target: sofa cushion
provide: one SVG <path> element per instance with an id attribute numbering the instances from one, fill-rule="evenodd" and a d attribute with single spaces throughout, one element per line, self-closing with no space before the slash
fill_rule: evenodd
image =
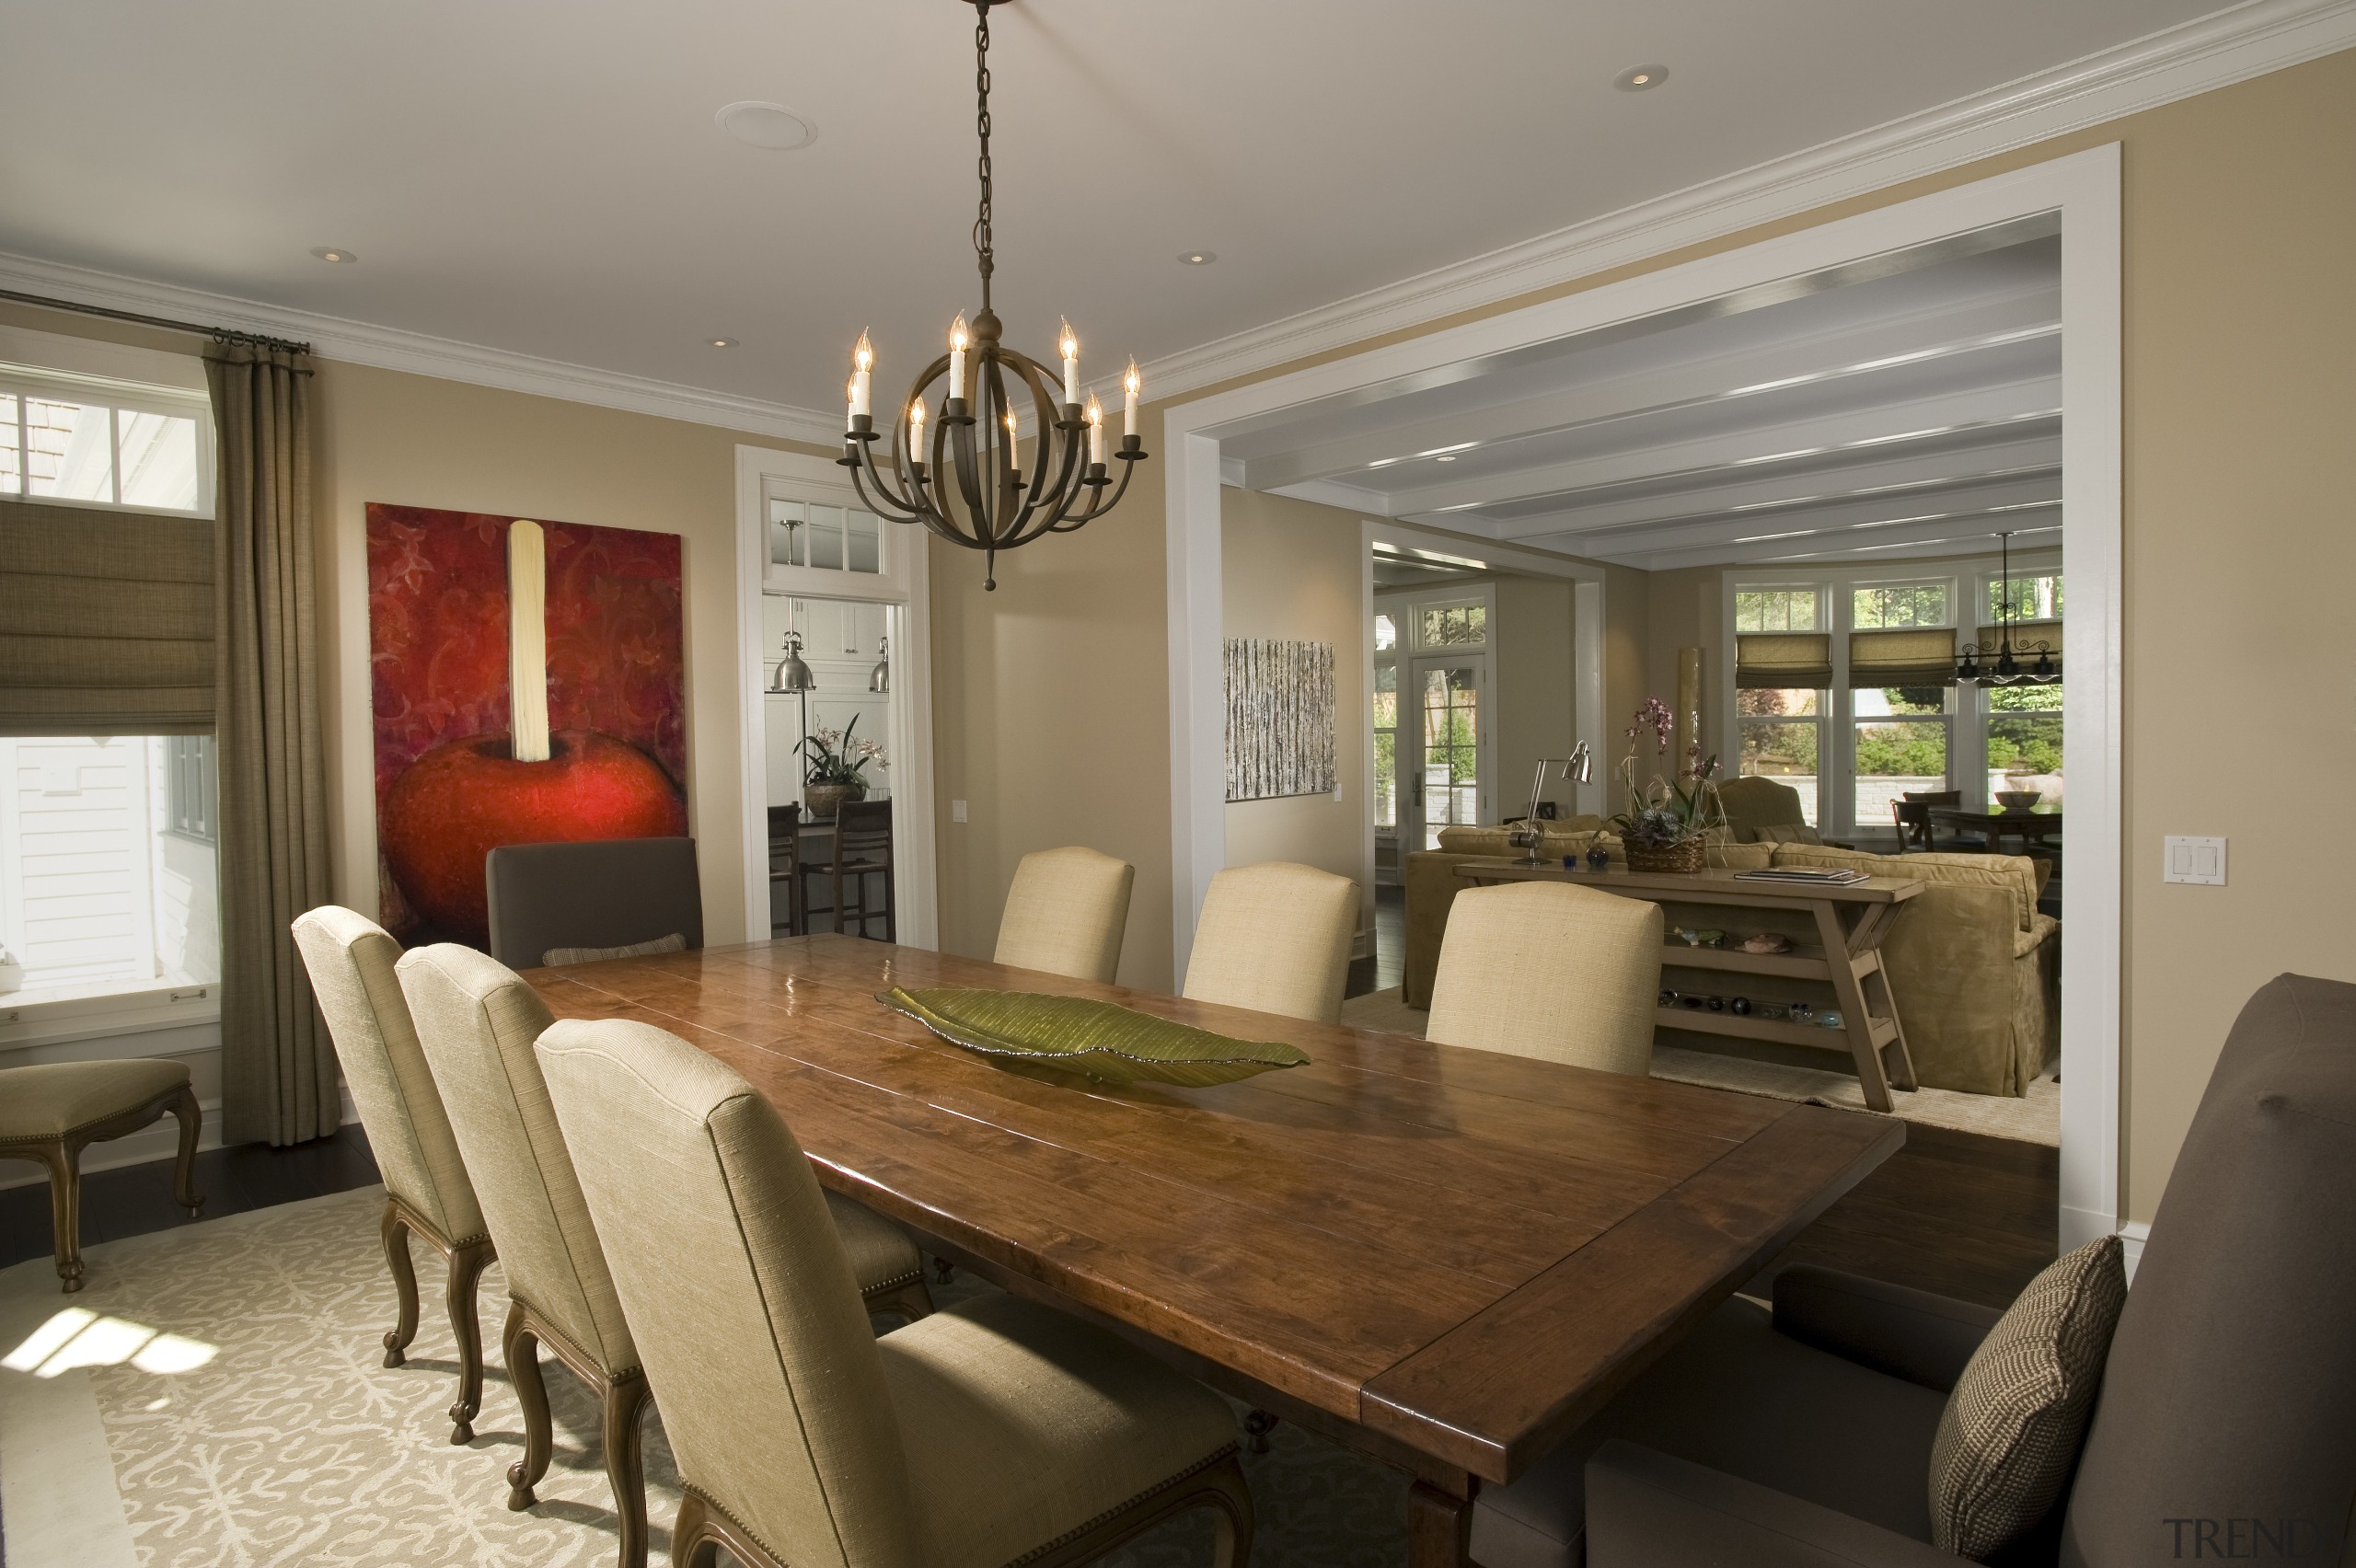
<path id="1" fill-rule="evenodd" d="M 1443 852 L 1482 856 L 1516 856 L 1524 851 L 1510 842 L 1514 826 L 1454 825 L 1439 829 L 1439 847 Z M 1556 857 L 1573 850 L 1555 846 L 1577 839 L 1582 849 L 1585 841 L 1601 827 L 1601 819 L 1589 813 L 1563 819 L 1540 821 L 1542 856 Z"/>
<path id="2" fill-rule="evenodd" d="M 2029 1532 L 2057 1503 L 2078 1458 L 2114 1331 L 2127 1295 L 2121 1245 L 2116 1236 L 2104 1236 L 2072 1251 L 2040 1273 L 1990 1331 L 1958 1380 L 1938 1425 L 1931 1455 L 1929 1497 L 1933 1544 L 1963 1556 L 1982 1559 Z"/>
<path id="3" fill-rule="evenodd" d="M 1960 885 L 1988 886 L 2004 889 L 2012 895 L 2017 929 L 2033 930 L 2038 886 L 2036 867 L 2027 857 L 1974 854 L 1927 853 L 1890 856 L 1795 843 L 1775 846 L 1774 865 L 1819 866 L 1858 870 L 1871 875 Z"/>
<path id="4" fill-rule="evenodd" d="M 1752 842 L 1770 845 L 1787 844 L 1820 846 L 1823 842 L 1817 828 L 1805 824 L 1766 824 L 1750 829 Z"/>
<path id="5" fill-rule="evenodd" d="M 0 1143 L 52 1139 L 129 1113 L 190 1084 L 190 1068 L 183 1063 L 167 1057 L 27 1065 L 0 1071 Z"/>

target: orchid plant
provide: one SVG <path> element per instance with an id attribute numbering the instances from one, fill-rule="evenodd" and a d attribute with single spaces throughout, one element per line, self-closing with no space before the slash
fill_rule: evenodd
<path id="1" fill-rule="evenodd" d="M 822 728 L 807 736 L 796 746 L 805 756 L 805 784 L 850 786 L 864 789 L 869 781 L 862 772 L 870 761 L 886 771 L 889 765 L 884 747 L 878 742 L 855 740 L 858 714 L 842 732 Z"/>
<path id="2" fill-rule="evenodd" d="M 1657 771 L 1648 783 L 1638 783 L 1640 744 L 1633 745 L 1620 769 L 1627 792 L 1627 808 L 1606 823 L 1627 844 L 1651 849 L 1669 849 L 1703 836 L 1713 828 L 1726 826 L 1727 819 L 1715 779 L 1718 763 L 1715 755 L 1703 758 L 1698 744 L 1688 745 L 1672 779 Z M 1636 744 L 1649 732 L 1656 745 L 1656 767 L 1671 753 L 1675 718 L 1672 709 L 1658 698 L 1647 698 L 1623 735 Z"/>

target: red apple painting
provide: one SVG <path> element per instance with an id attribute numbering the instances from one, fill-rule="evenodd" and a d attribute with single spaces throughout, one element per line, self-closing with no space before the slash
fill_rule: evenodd
<path id="1" fill-rule="evenodd" d="M 485 857 L 502 844 L 686 835 L 687 829 L 680 539 L 675 535 L 371 503 L 366 525 L 381 922 L 405 943 L 440 940 L 488 946 Z"/>

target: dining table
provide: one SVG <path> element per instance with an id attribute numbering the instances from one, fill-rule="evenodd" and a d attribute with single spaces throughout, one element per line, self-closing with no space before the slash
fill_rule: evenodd
<path id="1" fill-rule="evenodd" d="M 1949 806 L 1934 805 L 1928 813 L 1937 825 L 1962 833 L 1985 835 L 1990 850 L 1998 850 L 2006 837 L 2019 838 L 2023 854 L 2044 848 L 2062 833 L 2063 814 L 2061 805 L 2043 805 L 2023 808 Z"/>
<path id="2" fill-rule="evenodd" d="M 822 934 L 525 973 L 556 1017 L 637 1019 L 669 1030 L 736 1070 L 783 1115 L 824 1184 L 898 1222 L 932 1254 L 1001 1287 L 1105 1327 L 1250 1407 L 1255 1422 L 1288 1421 L 1405 1472 L 1412 1568 L 1461 1568 L 1478 1489 L 1512 1481 L 1571 1434 L 1904 1141 L 1902 1121 L 1236 1009 L 840 935 Z M 1019 1071 L 951 1043 L 877 998 L 894 987 L 976 987 L 1091 997 L 1234 1037 L 1294 1044 L 1309 1062 L 1207 1087 L 1109 1082 L 1024 1064 Z"/>

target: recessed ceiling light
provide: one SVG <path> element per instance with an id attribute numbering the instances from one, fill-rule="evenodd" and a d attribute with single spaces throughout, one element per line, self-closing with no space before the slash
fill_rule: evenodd
<path id="1" fill-rule="evenodd" d="M 728 104 L 716 112 L 715 121 L 721 129 L 738 142 L 764 150 L 787 151 L 801 149 L 814 141 L 817 131 L 812 122 L 780 105 L 765 101 L 746 100 Z"/>
<path id="2" fill-rule="evenodd" d="M 726 337 L 712 337 L 704 340 L 705 345 L 712 350 L 726 350 L 737 346 L 737 340 Z"/>
<path id="3" fill-rule="evenodd" d="M 1624 71 L 1615 77 L 1613 85 L 1619 90 L 1629 92 L 1646 91 L 1659 85 L 1666 80 L 1669 74 L 1665 66 L 1655 63 L 1635 66 Z"/>
<path id="4" fill-rule="evenodd" d="M 1196 250 L 1180 254 L 1178 259 L 1182 264 L 1192 266 L 1205 266 L 1215 262 L 1218 259 L 1215 253 L 1206 250 Z"/>
<path id="5" fill-rule="evenodd" d="M 1441 455 L 1435 457 L 1435 461 L 1442 463 L 1450 463 L 1458 460 L 1454 455 Z"/>
<path id="6" fill-rule="evenodd" d="M 321 260 L 331 263 L 355 263 L 358 259 L 355 253 L 344 248 L 330 247 L 320 247 L 310 249 L 309 254 Z"/>

